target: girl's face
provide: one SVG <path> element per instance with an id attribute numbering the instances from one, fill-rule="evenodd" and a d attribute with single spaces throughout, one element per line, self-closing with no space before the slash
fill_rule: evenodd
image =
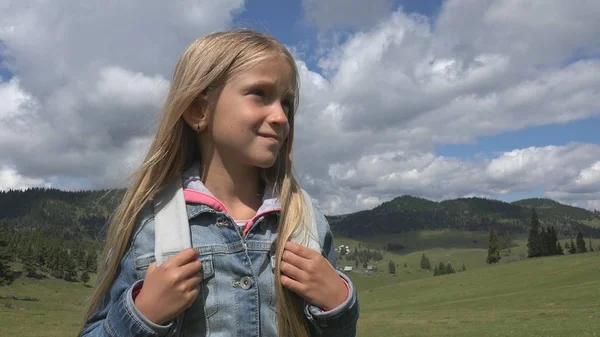
<path id="1" fill-rule="evenodd" d="M 272 58 L 259 63 L 258 65 L 231 78 L 222 89 L 215 105 L 211 122 L 206 131 L 215 151 L 214 155 L 218 155 L 223 162 L 240 165 L 267 168 L 274 164 L 280 149 L 289 132 L 290 127 L 287 116 L 293 106 L 293 98 L 289 93 L 294 74 L 293 70 L 283 58 Z"/>

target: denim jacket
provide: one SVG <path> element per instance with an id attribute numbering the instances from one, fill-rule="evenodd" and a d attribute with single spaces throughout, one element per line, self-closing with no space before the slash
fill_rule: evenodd
<path id="1" fill-rule="evenodd" d="M 145 206 L 137 217 L 133 235 L 122 258 L 117 274 L 109 290 L 86 323 L 79 336 L 83 337 L 168 336 L 212 337 L 229 336 L 251 336 L 278 337 L 274 265 L 274 249 L 280 212 L 279 201 L 266 193 L 255 217 L 246 224 L 246 231 L 239 228 L 223 206 L 200 181 L 197 167 L 193 166 L 182 175 L 186 198 L 186 206 L 193 246 L 198 252 L 198 257 L 202 263 L 203 282 L 199 285 L 201 291 L 194 303 L 181 315 L 166 325 L 157 325 L 148 320 L 137 309 L 133 302 L 132 291 L 142 285 L 148 265 L 155 261 L 154 250 L 154 211 L 151 203 Z M 348 284 L 349 294 L 344 303 L 328 312 L 305 302 L 304 312 L 311 336 L 355 337 L 359 310 L 356 292 L 350 279 L 338 270 L 339 275 Z M 317 207 L 313 205 L 321 252 L 336 268 L 335 247 L 327 219 Z"/>

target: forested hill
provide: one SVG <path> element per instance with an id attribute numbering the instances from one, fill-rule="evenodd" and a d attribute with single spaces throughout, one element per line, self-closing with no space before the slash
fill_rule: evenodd
<path id="1" fill-rule="evenodd" d="M 500 233 L 522 233 L 527 232 L 533 208 L 535 208 L 543 225 L 547 226 L 552 225 L 563 235 L 574 236 L 579 230 L 586 236 L 600 237 L 600 212 L 588 210 L 559 203 L 549 199 L 525 199 L 510 203 L 490 199 L 478 198 L 461 198 L 436 202 L 426 199 L 409 196 L 400 196 L 373 209 L 344 215 L 328 217 L 332 228 L 335 232 L 352 237 L 367 235 L 399 233 L 408 231 L 421 230 L 452 229 L 470 231 L 487 231 L 491 225 Z"/>
<path id="2" fill-rule="evenodd" d="M 46 235 L 59 237 L 67 240 L 87 237 L 95 239 L 99 236 L 109 216 L 117 206 L 124 194 L 124 189 L 108 190 L 84 191 L 73 192 L 54 189 L 35 188 L 22 191 L 18 190 L 12 191 L 0 191 L 0 224 L 11 230 L 19 232 L 29 229 L 37 229 Z"/>
<path id="3" fill-rule="evenodd" d="M 600 213 L 566 205 L 547 199 L 527 199 L 509 203 L 495 200 L 479 198 L 462 198 L 438 202 L 410 196 L 400 196 L 371 210 L 338 216 L 329 216 L 330 223 L 335 232 L 349 236 L 357 236 L 396 233 L 414 230 L 441 229 L 453 229 L 470 231 L 487 230 L 491 224 L 501 233 L 508 231 L 512 233 L 525 232 L 531 215 L 531 209 L 536 208 L 543 225 L 554 225 L 560 233 L 573 236 L 580 229 L 585 236 L 600 237 Z M 108 217 L 117 205 L 124 192 L 122 189 L 110 191 L 105 190 L 72 192 L 49 189 L 36 188 L 23 191 L 10 191 L 0 192 L 0 225 L 12 231 L 20 232 L 27 229 L 35 228 L 47 235 L 69 240 L 84 238 L 100 239 Z"/>

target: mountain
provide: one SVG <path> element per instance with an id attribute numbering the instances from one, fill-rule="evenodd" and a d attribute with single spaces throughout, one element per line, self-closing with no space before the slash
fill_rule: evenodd
<path id="1" fill-rule="evenodd" d="M 382 204 L 372 209 L 343 215 L 328 216 L 333 232 L 352 237 L 370 235 L 396 233 L 417 230 L 452 229 L 470 231 L 487 231 L 491 225 L 501 234 L 505 232 L 522 233 L 527 231 L 532 208 L 536 209 L 540 219 L 544 225 L 553 225 L 564 235 L 574 236 L 577 231 L 581 230 L 585 236 L 600 237 L 600 213 L 562 204 L 550 199 L 525 199 L 510 203 L 491 199 L 479 198 L 461 198 L 437 202 L 422 198 L 404 195 Z M 70 192 L 53 189 L 35 188 L 23 191 L 19 190 L 0 192 L 0 224 L 17 232 L 34 228 L 48 235 L 69 240 L 83 238 L 97 239 L 103 236 L 107 219 L 117 206 L 124 193 L 124 189 Z"/>
<path id="2" fill-rule="evenodd" d="M 42 188 L 23 190 L 0 191 L 0 224 L 17 232 L 29 229 L 37 229 L 46 235 L 69 239 L 88 237 L 95 238 L 100 233 L 112 211 L 116 208 L 124 193 L 124 189 L 108 190 L 84 191 L 73 192 Z"/>
<path id="3" fill-rule="evenodd" d="M 367 210 L 341 216 L 328 216 L 333 232 L 352 237 L 367 236 L 377 234 L 388 234 L 419 230 L 449 229 L 471 231 L 487 231 L 491 225 L 501 234 L 506 232 L 517 233 L 523 233 L 527 232 L 532 210 L 535 208 L 543 225 L 553 225 L 563 235 L 573 236 L 577 231 L 581 230 L 585 236 L 600 237 L 600 229 L 592 225 L 600 225 L 600 213 L 562 204 L 550 199 L 525 199 L 510 203 L 497 200 L 481 198 L 461 198 L 437 202 L 425 199 L 408 196 L 401 196 L 380 205 L 371 210 Z"/>

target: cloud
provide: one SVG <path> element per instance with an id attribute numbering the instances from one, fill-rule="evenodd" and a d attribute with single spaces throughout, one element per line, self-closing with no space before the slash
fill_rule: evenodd
<path id="1" fill-rule="evenodd" d="M 32 187 L 49 187 L 52 185 L 42 179 L 34 179 L 22 176 L 14 169 L 6 166 L 0 168 L 0 190 L 21 190 L 26 189 Z"/>
<path id="2" fill-rule="evenodd" d="M 503 153 L 462 158 L 437 155 L 434 148 L 441 144 L 474 144 L 480 136 L 491 136 L 531 127 L 580 120 L 600 115 L 599 91 L 600 53 L 600 2 L 455 0 L 444 2 L 437 18 L 406 14 L 400 8 L 393 11 L 389 1 L 362 2 L 302 0 L 307 20 L 326 32 L 317 37 L 322 44 L 315 50 L 303 50 L 296 60 L 301 73 L 301 101 L 296 124 L 295 167 L 301 181 L 326 213 L 342 213 L 369 208 L 404 193 L 437 200 L 463 196 L 497 197 L 516 192 L 542 190 L 545 196 L 587 207 L 597 206 L 600 150 L 597 144 L 547 144 L 535 147 L 522 146 Z M 118 185 L 144 156 L 177 55 L 194 37 L 227 26 L 244 5 L 242 0 L 116 3 L 62 1 L 0 2 L 0 25 L 1 57 L 15 75 L 9 82 L 0 83 L 0 166 L 15 186 L 49 184 L 72 189 L 78 184 L 98 189 Z M 317 69 L 310 69 L 305 60 L 317 58 Z"/>
<path id="3" fill-rule="evenodd" d="M 396 11 L 377 24 L 360 30 L 339 43 L 325 43 L 322 47 L 323 55 L 319 61 L 321 76 L 308 69 L 302 69 L 302 103 L 298 119 L 297 166 L 310 190 L 321 198 L 325 209 L 340 212 L 367 208 L 380 201 L 405 193 L 436 199 L 469 195 L 498 196 L 515 191 L 545 190 L 546 195 L 563 200 L 592 200 L 599 197 L 575 192 L 575 179 L 599 154 L 593 144 L 515 149 L 495 158 L 454 158 L 435 155 L 435 145 L 476 143 L 478 137 L 495 135 L 536 126 L 580 120 L 600 115 L 600 83 L 594 74 L 600 72 L 600 60 L 590 56 L 597 50 L 600 25 L 589 13 L 600 13 L 598 5 L 587 3 L 564 8 L 563 4 L 534 2 L 530 8 L 522 8 L 518 17 L 508 20 L 503 17 L 516 6 L 517 2 L 456 1 L 445 3 L 437 20 Z M 549 26 L 547 17 L 558 17 L 559 28 Z M 529 166 L 518 169 L 519 160 L 527 160 Z M 537 17 L 536 10 L 546 13 L 544 18 Z"/>
<path id="4" fill-rule="evenodd" d="M 147 1 L 121 2 L 29 1 L 0 1 L 0 39 L 2 43 L 1 58 L 15 76 L 7 83 L 0 83 L 0 120 L 2 127 L 0 135 L 0 165 L 10 165 L 21 175 L 31 178 L 30 183 L 53 176 L 66 176 L 95 188 L 111 187 L 132 169 L 123 163 L 142 156 L 157 118 L 173 66 L 179 53 L 194 39 L 204 34 L 228 26 L 235 14 L 243 9 L 244 0 L 206 1 Z M 51 181 L 59 187 L 73 184 L 63 178 Z"/>

